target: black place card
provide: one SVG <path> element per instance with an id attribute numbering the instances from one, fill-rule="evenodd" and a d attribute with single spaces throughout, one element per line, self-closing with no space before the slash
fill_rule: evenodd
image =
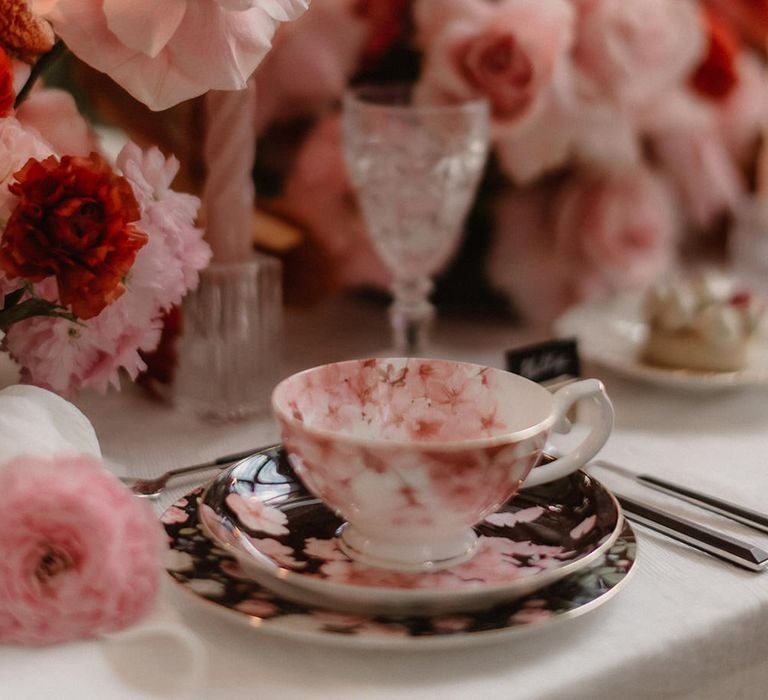
<path id="1" fill-rule="evenodd" d="M 507 370 L 539 383 L 545 382 L 560 378 L 569 377 L 577 378 L 581 376 L 581 369 L 576 338 L 568 339 L 554 340 L 512 349 L 506 352 L 506 366 Z"/>

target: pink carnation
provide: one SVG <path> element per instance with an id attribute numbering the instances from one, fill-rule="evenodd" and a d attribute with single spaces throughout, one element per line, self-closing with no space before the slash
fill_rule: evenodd
<path id="1" fill-rule="evenodd" d="M 0 534 L 0 641 L 41 645 L 89 637 L 123 628 L 135 622 L 150 609 L 158 591 L 163 547 L 161 531 L 151 511 L 127 490 L 92 457 L 60 455 L 52 458 L 19 457 L 6 464 L 0 472 L 0 491 L 3 495 L 4 526 Z"/>

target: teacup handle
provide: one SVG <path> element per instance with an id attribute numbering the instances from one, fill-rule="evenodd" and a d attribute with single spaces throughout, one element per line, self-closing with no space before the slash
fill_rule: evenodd
<path id="1" fill-rule="evenodd" d="M 597 415 L 590 416 L 591 430 L 584 440 L 570 453 L 556 459 L 548 464 L 539 466 L 532 470 L 524 482 L 524 488 L 535 486 L 561 478 L 584 466 L 603 447 L 611 433 L 614 419 L 614 412 L 612 404 L 605 391 L 603 383 L 596 379 L 585 379 L 565 386 L 554 393 L 554 430 L 558 432 L 568 432 L 562 430 L 560 426 L 567 425 L 567 413 L 574 404 L 583 399 L 592 399 L 599 408 Z"/>

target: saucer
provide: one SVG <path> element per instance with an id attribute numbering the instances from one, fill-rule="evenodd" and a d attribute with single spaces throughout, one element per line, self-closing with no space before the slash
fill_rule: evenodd
<path id="1" fill-rule="evenodd" d="M 610 548 L 622 529 L 622 516 L 614 497 L 598 482 L 581 471 L 546 485 L 525 490 L 476 527 L 479 549 L 469 561 L 434 572 L 406 572 L 380 568 L 350 559 L 340 548 L 338 534 L 344 522 L 302 486 L 289 465 L 282 448 L 276 447 L 257 454 L 222 472 L 205 490 L 199 506 L 199 520 L 211 538 L 237 558 L 244 571 L 256 581 L 288 599 L 307 604 L 352 612 L 391 614 L 431 613 L 476 610 L 524 596 L 571 574 L 597 560 Z"/>
<path id="2" fill-rule="evenodd" d="M 612 598 L 626 583 L 635 569 L 636 543 L 634 532 L 626 520 L 618 538 L 606 552 L 591 564 L 557 582 L 534 593 L 478 612 L 394 617 L 344 613 L 291 602 L 249 578 L 236 561 L 208 538 L 198 520 L 197 502 L 203 491 L 196 489 L 170 507 L 161 518 L 170 542 L 166 569 L 182 592 L 205 604 L 209 610 L 264 632 L 297 640 L 376 649 L 433 649 L 499 641 L 561 621 L 574 618 L 595 609 Z"/>
<path id="3" fill-rule="evenodd" d="M 572 308 L 554 322 L 554 330 L 559 337 L 577 337 L 582 358 L 629 378 L 660 386 L 696 391 L 708 391 L 734 388 L 768 386 L 768 331 L 763 327 L 753 340 L 751 351 L 747 364 L 742 370 L 730 372 L 701 371 L 660 367 L 643 362 L 640 355 L 648 330 L 641 313 L 642 296 L 636 293 L 627 293 L 605 300 L 583 303 Z"/>

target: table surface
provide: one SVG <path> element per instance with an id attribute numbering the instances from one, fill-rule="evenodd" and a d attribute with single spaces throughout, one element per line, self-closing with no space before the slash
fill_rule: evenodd
<path id="1" fill-rule="evenodd" d="M 756 574 L 724 563 L 639 527 L 640 556 L 635 575 L 612 601 L 579 618 L 529 631 L 506 641 L 468 648 L 436 651 L 367 651 L 285 640 L 214 616 L 191 598 L 165 593 L 208 648 L 211 663 L 203 698 L 238 697 L 245 691 L 262 698 L 406 699 L 439 697 L 443 700 L 458 698 L 764 698 L 768 677 L 768 574 Z M 768 510 L 768 390 L 755 388 L 713 393 L 690 393 L 634 382 L 587 365 L 587 372 L 603 379 L 616 407 L 616 429 L 600 455 L 633 471 L 665 477 L 759 510 Z M 94 423 L 105 457 L 125 474 L 148 475 L 274 441 L 279 434 L 270 416 L 224 425 L 207 424 L 148 398 L 130 385 L 120 394 L 82 396 L 77 403 Z M 0 677 L 7 686 L 0 696 L 24 698 L 146 697 L 103 671 L 96 640 L 39 650 L 8 647 L 0 650 Z M 368 302 L 336 300 L 315 308 L 287 313 L 283 374 L 332 360 L 372 354 L 387 344 L 385 310 Z M 436 353 L 502 367 L 504 350 L 541 337 L 503 322 L 444 320 L 436 328 Z M 639 486 L 623 475 L 595 469 L 591 472 L 613 488 L 768 547 L 768 537 Z M 159 511 L 192 487 L 188 484 L 171 490 L 156 503 Z"/>

